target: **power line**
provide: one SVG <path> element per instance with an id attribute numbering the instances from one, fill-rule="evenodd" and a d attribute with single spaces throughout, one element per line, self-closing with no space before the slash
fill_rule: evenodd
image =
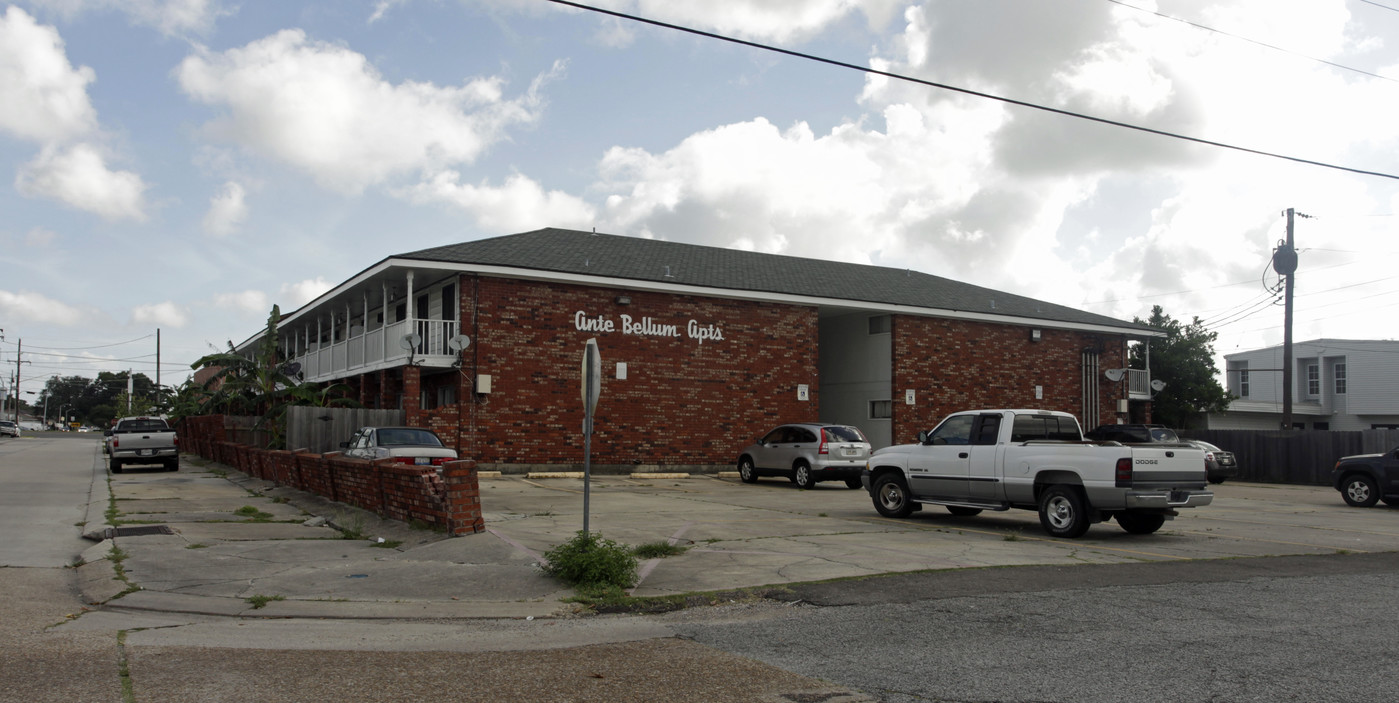
<path id="1" fill-rule="evenodd" d="M 1399 83 L 1397 79 L 1296 52 L 1257 40 L 1221 30 L 1181 18 L 1129 4 L 1120 0 L 1107 0 L 1107 2 L 1169 20 L 1185 24 L 1203 30 L 1224 35 L 1269 49 L 1345 70 L 1351 71 L 1372 77 Z"/>
<path id="2" fill-rule="evenodd" d="M 122 342 L 82 347 L 54 347 L 34 346 L 30 347 L 34 349 L 39 349 L 63 351 L 78 351 L 82 350 L 106 348 L 128 344 L 153 338 L 154 334 L 149 334 L 142 337 Z"/>
<path id="3" fill-rule="evenodd" d="M 1193 143 L 1363 175 L 1399 180 L 1399 175 L 1365 170 L 1189 136 L 1034 103 L 876 69 L 805 53 L 704 31 L 620 12 L 595 7 L 567 0 L 547 0 L 552 3 L 731 43 L 898 80 L 973 96 L 1050 113 L 1123 128 Z"/>
<path id="4" fill-rule="evenodd" d="M 1396 12 L 1399 12 L 1399 8 L 1397 8 L 1382 4 L 1373 0 L 1357 0 L 1360 2 L 1384 9 Z"/>

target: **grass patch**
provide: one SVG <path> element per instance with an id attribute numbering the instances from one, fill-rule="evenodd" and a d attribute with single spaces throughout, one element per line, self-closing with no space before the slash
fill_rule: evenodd
<path id="1" fill-rule="evenodd" d="M 1009 542 L 1020 541 L 1022 538 L 1020 533 L 1016 532 L 1011 532 L 1013 533 L 1008 533 L 1003 537 L 1003 541 L 1011 541 Z"/>
<path id="2" fill-rule="evenodd" d="M 264 512 L 252 506 L 245 505 L 234 511 L 234 514 L 249 518 L 254 521 L 266 521 L 274 517 L 271 513 Z"/>
<path id="3" fill-rule="evenodd" d="M 639 545 L 631 551 L 635 556 L 641 559 L 649 559 L 662 558 L 682 554 L 689 548 L 671 544 L 667 540 Z"/>
<path id="4" fill-rule="evenodd" d="M 206 548 L 210 546 L 202 543 L 193 543 L 185 546 L 186 549 L 199 549 Z"/>
<path id="5" fill-rule="evenodd" d="M 288 502 L 287 498 L 283 496 L 277 496 L 272 499 L 273 504 L 284 504 Z"/>
<path id="6" fill-rule="evenodd" d="M 269 602 L 285 600 L 285 597 L 281 595 L 268 596 L 268 595 L 257 594 L 244 599 L 255 609 L 263 609 Z"/>
<path id="7" fill-rule="evenodd" d="M 365 518 L 361 515 L 352 513 L 347 515 L 337 516 L 337 519 L 331 525 L 342 532 L 342 538 L 348 540 L 364 540 L 369 538 L 365 530 Z"/>
<path id="8" fill-rule="evenodd" d="M 599 533 L 580 531 L 573 538 L 543 555 L 548 561 L 545 571 L 568 584 L 580 589 L 626 589 L 636 584 L 638 563 L 636 558 L 628 547 L 603 538 Z"/>
<path id="9" fill-rule="evenodd" d="M 402 540 L 385 540 L 381 541 L 375 541 L 370 545 L 374 547 L 390 549 L 397 548 L 403 544 Z"/>
<path id="10" fill-rule="evenodd" d="M 120 630 L 117 634 L 118 666 L 118 673 L 122 699 L 123 703 L 135 703 L 135 696 L 125 647 L 127 635 L 127 630 Z"/>

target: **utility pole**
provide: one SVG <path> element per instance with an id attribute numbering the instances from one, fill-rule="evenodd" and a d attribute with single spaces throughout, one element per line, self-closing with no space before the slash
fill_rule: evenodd
<path id="1" fill-rule="evenodd" d="M 1274 250 L 1273 267 L 1276 272 L 1285 278 L 1284 287 L 1284 332 L 1282 380 L 1283 391 L 1282 430 L 1292 430 L 1293 382 L 1293 355 L 1292 342 L 1294 285 L 1298 259 L 1295 247 L 1294 226 L 1294 216 L 1309 218 L 1310 216 L 1297 212 L 1291 207 L 1285 211 L 1286 219 L 1286 239 Z"/>
<path id="2" fill-rule="evenodd" d="M 17 341 L 16 362 L 16 368 L 14 385 L 15 403 L 15 411 L 14 420 L 17 426 L 20 420 L 20 390 L 22 357 L 22 339 Z"/>

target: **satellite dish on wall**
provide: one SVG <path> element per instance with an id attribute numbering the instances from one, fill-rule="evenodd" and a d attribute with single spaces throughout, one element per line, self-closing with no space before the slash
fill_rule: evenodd
<path id="1" fill-rule="evenodd" d="M 1125 369 L 1108 369 L 1104 371 L 1105 378 L 1112 382 L 1120 382 L 1125 374 Z"/>
<path id="2" fill-rule="evenodd" d="M 1154 391 L 1159 392 L 1166 387 L 1166 383 L 1160 380 L 1153 380 L 1150 384 L 1151 389 Z"/>
<path id="3" fill-rule="evenodd" d="M 470 346 L 470 340 L 468 336 L 464 335 L 456 335 L 447 340 L 447 347 L 454 353 L 458 353 Z"/>
<path id="4" fill-rule="evenodd" d="M 289 376 L 295 376 L 300 372 L 302 367 L 300 362 L 289 362 L 282 369 L 283 373 Z"/>
<path id="5" fill-rule="evenodd" d="M 400 347 L 406 350 L 413 350 L 421 343 L 422 339 L 420 335 L 416 333 L 410 333 L 402 337 L 399 343 Z"/>

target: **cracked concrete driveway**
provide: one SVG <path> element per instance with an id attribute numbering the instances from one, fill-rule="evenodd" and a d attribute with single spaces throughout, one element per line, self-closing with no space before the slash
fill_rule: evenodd
<path id="1" fill-rule="evenodd" d="M 805 492 L 780 479 L 744 485 L 735 478 L 646 479 L 606 476 L 592 479 L 590 527 L 610 539 L 633 545 L 666 540 L 689 548 L 683 555 L 644 563 L 636 595 L 659 595 L 923 570 L 1016 565 L 1106 564 L 1239 557 L 1391 551 L 1399 532 L 1389 509 L 1358 510 L 1345 507 L 1336 491 L 1323 487 L 1228 483 L 1215 486 L 1216 502 L 1206 508 L 1187 510 L 1154 535 L 1130 535 L 1113 523 L 1095 524 L 1083 539 L 1052 539 L 1040 530 L 1037 513 L 1026 511 L 991 512 L 960 518 L 933 506 L 901 521 L 879 517 L 865 492 L 830 483 Z M 507 478 L 482 480 L 482 498 L 488 529 L 537 554 L 569 538 L 582 524 L 581 480 Z"/>

